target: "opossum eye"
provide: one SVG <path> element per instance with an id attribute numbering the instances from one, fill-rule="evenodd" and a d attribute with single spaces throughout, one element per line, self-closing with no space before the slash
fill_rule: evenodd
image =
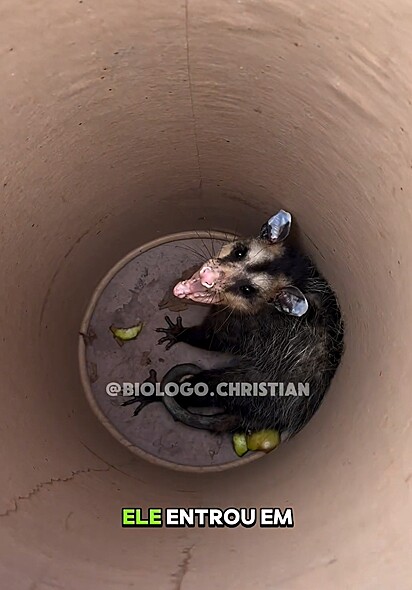
<path id="1" fill-rule="evenodd" d="M 258 290 L 254 287 L 250 285 L 242 285 L 239 289 L 239 290 L 244 296 L 249 297 L 253 296 L 256 292 Z"/>
<path id="2" fill-rule="evenodd" d="M 235 247 L 232 252 L 233 259 L 234 258 L 238 260 L 242 259 L 246 256 L 247 252 L 247 247 L 241 244 L 236 246 Z"/>

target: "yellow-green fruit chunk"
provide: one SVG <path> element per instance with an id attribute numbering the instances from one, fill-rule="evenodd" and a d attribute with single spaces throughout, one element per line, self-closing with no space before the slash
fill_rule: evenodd
<path id="1" fill-rule="evenodd" d="M 237 433 L 233 435 L 233 446 L 236 453 L 239 457 L 243 456 L 248 450 L 248 448 L 245 434 L 244 434 Z"/>
<path id="2" fill-rule="evenodd" d="M 262 430 L 246 436 L 246 441 L 248 450 L 257 451 L 270 452 L 280 444 L 280 436 L 278 431 L 272 430 Z"/>
<path id="3" fill-rule="evenodd" d="M 138 324 L 138 325 L 126 328 L 122 328 L 111 326 L 110 329 L 114 336 L 116 338 L 122 341 L 127 341 L 134 340 L 140 333 L 143 327 L 142 323 Z"/>

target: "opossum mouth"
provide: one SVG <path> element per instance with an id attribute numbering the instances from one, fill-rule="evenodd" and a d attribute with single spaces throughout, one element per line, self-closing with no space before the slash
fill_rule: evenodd
<path id="1" fill-rule="evenodd" d="M 213 289 L 214 284 L 207 283 L 207 281 L 201 278 L 200 271 L 198 271 L 189 279 L 180 282 L 176 284 L 173 290 L 173 294 L 180 299 L 188 299 L 198 303 L 209 304 L 215 304 L 219 303 L 221 298 L 216 290 Z"/>

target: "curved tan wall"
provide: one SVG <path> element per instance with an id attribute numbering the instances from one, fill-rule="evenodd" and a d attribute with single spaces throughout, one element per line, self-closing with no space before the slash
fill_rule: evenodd
<path id="1" fill-rule="evenodd" d="M 360 1 L 220 0 L 159 1 L 62 0 L 58 2 L 3 0 L 0 12 L 1 219 L 0 228 L 2 421 L 1 425 L 0 586 L 9 590 L 159 588 L 164 589 L 243 588 L 375 590 L 393 584 L 400 590 L 411 588 L 411 385 L 412 281 L 411 276 L 412 106 L 412 9 L 409 1 Z M 77 333 L 85 308 L 98 281 L 125 253 L 165 233 L 197 228 L 253 231 L 281 205 L 293 213 L 305 246 L 339 292 L 347 323 L 347 351 L 328 398 L 309 426 L 292 442 L 266 458 L 231 472 L 201 476 L 159 469 L 136 458 L 114 440 L 93 416 L 80 385 L 77 362 Z M 125 506 L 292 506 L 295 514 L 295 529 L 121 529 L 120 507 Z"/>

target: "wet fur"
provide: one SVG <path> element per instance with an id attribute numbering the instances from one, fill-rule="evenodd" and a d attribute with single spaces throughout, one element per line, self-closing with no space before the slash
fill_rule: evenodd
<path id="1" fill-rule="evenodd" d="M 234 354 L 235 362 L 220 369 L 202 371 L 189 380 L 192 384 L 207 383 L 211 392 L 221 382 L 275 383 L 310 383 L 310 396 L 220 397 L 182 397 L 178 399 L 181 405 L 223 406 L 227 413 L 238 418 L 240 430 L 255 431 L 268 428 L 277 429 L 288 437 L 294 436 L 307 424 L 319 407 L 339 364 L 343 349 L 343 324 L 336 296 L 326 281 L 307 257 L 285 244 L 268 245 L 257 238 L 240 242 L 248 247 L 248 256 L 239 261 L 232 255 L 237 243 L 225 246 L 215 260 L 224 267 L 229 278 L 220 294 L 220 305 L 214 305 L 202 325 L 183 329 L 177 336 L 177 341 L 201 348 Z M 309 309 L 303 317 L 290 316 L 278 310 L 273 303 L 279 289 L 289 284 L 298 287 L 307 298 Z M 253 298 L 245 298 L 239 293 L 238 286 L 246 283 L 255 285 L 259 289 Z"/>

